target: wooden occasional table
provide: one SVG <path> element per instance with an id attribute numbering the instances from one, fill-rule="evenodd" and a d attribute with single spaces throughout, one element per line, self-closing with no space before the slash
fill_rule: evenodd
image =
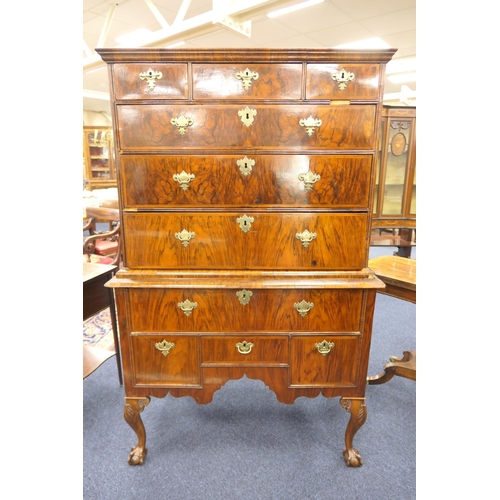
<path id="1" fill-rule="evenodd" d="M 368 265 L 382 281 L 386 284 L 386 289 L 376 291 L 393 297 L 411 302 L 416 304 L 416 260 L 395 256 L 382 256 L 369 260 Z M 366 377 L 370 385 L 382 384 L 392 379 L 394 375 L 401 376 L 416 381 L 416 351 L 404 351 L 402 359 L 391 357 L 389 363 L 385 365 L 384 372 L 378 375 Z"/>
<path id="2" fill-rule="evenodd" d="M 123 384 L 119 343 L 118 336 L 113 289 L 104 286 L 113 276 L 116 266 L 110 265 L 83 262 L 83 321 L 108 307 L 110 308 L 111 319 L 119 380 L 121 386 Z M 113 352 L 95 348 L 84 345 L 83 350 L 83 366 L 84 378 L 94 371 L 100 364 L 114 354 Z"/>

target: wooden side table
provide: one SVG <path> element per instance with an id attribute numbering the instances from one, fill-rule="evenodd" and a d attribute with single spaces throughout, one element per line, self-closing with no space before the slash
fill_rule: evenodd
<path id="1" fill-rule="evenodd" d="M 368 261 L 368 265 L 375 273 L 386 285 L 385 290 L 377 290 L 378 293 L 382 293 L 393 297 L 411 302 L 416 304 L 416 260 L 395 256 L 381 256 Z M 416 351 L 404 351 L 402 358 L 391 357 L 389 363 L 384 366 L 384 372 L 378 375 L 367 377 L 368 384 L 373 385 L 381 384 L 389 381 L 396 375 L 416 381 Z"/>
<path id="2" fill-rule="evenodd" d="M 83 321 L 108 307 L 110 308 L 111 320 L 117 364 L 119 381 L 121 386 L 123 384 L 120 351 L 113 290 L 104 286 L 113 276 L 117 266 L 101 264 L 83 262 Z M 102 353 L 94 352 L 97 351 L 84 345 L 83 354 L 84 358 L 83 365 L 83 379 L 91 373 L 101 364 L 113 354 Z"/>

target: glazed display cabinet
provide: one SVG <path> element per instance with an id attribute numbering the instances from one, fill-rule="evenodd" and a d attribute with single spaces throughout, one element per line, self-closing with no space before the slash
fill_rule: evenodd
<path id="1" fill-rule="evenodd" d="M 372 245 L 398 246 L 398 251 L 394 254 L 407 257 L 411 256 L 411 248 L 416 244 L 416 107 L 383 106 L 378 153 L 378 166 L 376 170 L 376 185 L 374 195 Z"/>
<path id="2" fill-rule="evenodd" d="M 345 432 L 344 460 L 349 467 L 362 465 L 361 453 L 353 446 L 353 438 L 367 418 L 365 395 L 376 292 L 385 286 L 368 267 L 374 181 L 385 66 L 396 50 L 346 51 L 327 49 L 97 49 L 109 70 L 124 263 L 108 285 L 115 291 L 122 356 L 125 394 L 124 417 L 139 439 L 127 458 L 130 465 L 142 464 L 146 456 L 146 430 L 140 415 L 153 398 L 189 396 L 205 405 L 226 382 L 246 377 L 263 381 L 282 403 L 291 404 L 299 397 L 337 397 L 349 416 Z"/>
<path id="3" fill-rule="evenodd" d="M 113 132 L 111 127 L 83 127 L 83 154 L 84 170 L 83 174 L 85 186 L 89 189 L 99 189 L 103 188 L 116 187 L 117 183 L 115 174 L 114 157 Z"/>

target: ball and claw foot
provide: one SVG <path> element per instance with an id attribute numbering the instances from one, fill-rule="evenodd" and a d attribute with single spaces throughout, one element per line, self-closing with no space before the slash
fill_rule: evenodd
<path id="1" fill-rule="evenodd" d="M 343 455 L 347 466 L 354 467 L 359 467 L 363 465 L 363 462 L 361 456 L 358 451 L 359 450 L 351 449 L 349 450 L 344 450 Z"/>
<path id="2" fill-rule="evenodd" d="M 147 451 L 147 449 L 139 446 L 133 446 L 129 455 L 128 462 L 129 465 L 142 465 L 146 457 Z"/>

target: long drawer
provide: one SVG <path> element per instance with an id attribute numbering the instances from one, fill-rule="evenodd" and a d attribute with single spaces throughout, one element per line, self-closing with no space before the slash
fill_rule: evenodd
<path id="1" fill-rule="evenodd" d="M 124 213 L 123 218 L 123 234 L 125 238 L 125 263 L 127 267 L 139 269 L 271 269 L 359 270 L 367 266 L 368 213 L 311 213 L 217 212 L 198 211 L 200 212 L 173 213 Z"/>
<path id="2" fill-rule="evenodd" d="M 158 332 L 246 332 L 257 333 L 262 332 L 337 332 L 358 335 L 360 331 L 360 319 L 362 315 L 363 289 L 218 289 L 207 288 L 155 289 L 141 288 L 129 290 L 129 299 L 131 306 L 129 312 L 131 334 Z"/>
<path id="3" fill-rule="evenodd" d="M 119 148 L 124 151 L 145 150 L 157 151 L 183 149 L 195 151 L 242 148 L 258 148 L 262 150 L 363 150 L 374 150 L 375 122 L 376 105 L 267 105 L 250 103 L 246 104 L 210 105 L 172 105 L 134 104 L 117 106 L 117 124 Z"/>
<path id="4" fill-rule="evenodd" d="M 368 209 L 372 161 L 372 155 L 269 155 L 250 154 L 244 155 L 209 156 L 181 156 L 133 155 L 121 157 L 122 179 L 122 192 L 125 207 L 149 208 L 154 207 L 192 207 L 202 205 L 214 207 L 249 206 L 269 206 L 273 205 L 297 207 L 349 208 Z"/>

